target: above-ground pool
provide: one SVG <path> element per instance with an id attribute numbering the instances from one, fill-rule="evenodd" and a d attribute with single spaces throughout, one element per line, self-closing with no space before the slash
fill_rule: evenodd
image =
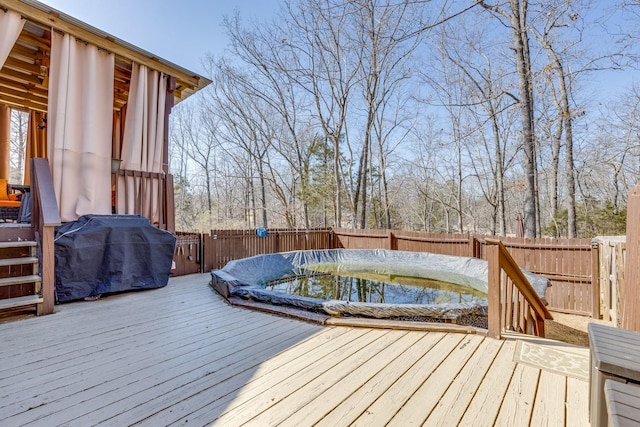
<path id="1" fill-rule="evenodd" d="M 212 286 L 226 298 L 233 296 L 280 305 L 287 305 L 332 315 L 355 315 L 380 318 L 399 317 L 421 317 L 453 320 L 465 315 L 486 315 L 488 266 L 486 260 L 428 253 L 382 250 L 356 250 L 335 249 L 329 250 L 299 251 L 262 255 L 231 261 L 222 269 L 212 271 Z M 544 294 L 549 282 L 546 278 L 524 272 L 539 296 L 544 300 Z"/>

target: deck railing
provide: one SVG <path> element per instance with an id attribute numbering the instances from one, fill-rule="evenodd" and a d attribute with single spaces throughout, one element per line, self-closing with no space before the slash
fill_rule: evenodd
<path id="1" fill-rule="evenodd" d="M 500 339 L 502 331 L 513 331 L 541 337 L 545 336 L 544 319 L 553 319 L 545 305 L 507 250 L 500 240 L 485 239 L 487 245 L 486 249 L 488 265 L 488 336 Z"/>
<path id="2" fill-rule="evenodd" d="M 114 176 L 117 213 L 141 215 L 149 219 L 153 225 L 165 230 L 175 231 L 173 180 L 173 176 L 169 174 L 120 169 Z"/>
<path id="3" fill-rule="evenodd" d="M 60 217 L 51 175 L 48 160 L 43 158 L 33 158 L 31 166 L 31 223 L 34 228 L 40 243 L 40 266 L 42 274 L 42 291 L 43 303 L 38 305 L 38 314 L 50 314 L 54 312 L 55 286 L 55 270 L 54 235 L 55 227 L 61 224 Z"/>

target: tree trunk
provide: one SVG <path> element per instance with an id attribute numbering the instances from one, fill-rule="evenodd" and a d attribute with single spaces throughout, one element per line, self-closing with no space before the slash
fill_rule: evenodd
<path id="1" fill-rule="evenodd" d="M 342 214 L 341 210 L 342 202 L 342 185 L 340 167 L 340 155 L 339 138 L 333 138 L 334 146 L 334 156 L 333 161 L 335 184 L 335 189 L 334 224 L 335 227 L 342 227 Z"/>
<path id="2" fill-rule="evenodd" d="M 551 203 L 551 217 L 556 219 L 558 210 L 558 187 L 559 165 L 559 159 L 561 146 L 563 127 L 563 121 L 562 118 L 558 124 L 558 127 L 554 136 L 554 141 L 552 155 L 550 194 Z M 556 230 L 556 237 L 561 237 L 558 233 L 559 230 Z"/>
<path id="3" fill-rule="evenodd" d="M 537 231 L 536 167 L 536 157 L 533 112 L 533 91 L 529 52 L 529 45 L 527 29 L 527 0 L 509 0 L 511 11 L 510 19 L 513 31 L 513 40 L 518 78 L 519 98 L 522 126 L 522 139 L 524 155 L 525 188 L 524 215 L 525 237 L 536 237 Z"/>
<path id="4" fill-rule="evenodd" d="M 561 94 L 564 123 L 565 139 L 565 160 L 566 164 L 565 169 L 566 176 L 565 181 L 567 196 L 568 222 L 568 238 L 577 238 L 576 211 L 575 178 L 575 168 L 573 156 L 573 138 L 571 113 L 569 105 L 568 91 L 562 65 L 555 54 L 558 70 L 559 83 Z"/>
<path id="5" fill-rule="evenodd" d="M 261 162 L 258 167 L 259 171 L 260 179 L 260 192 L 261 190 L 260 198 L 261 196 L 260 204 L 261 204 L 260 208 L 262 212 L 262 227 L 268 227 L 267 215 L 266 196 L 266 192 L 265 185 L 266 187 L 263 166 Z"/>

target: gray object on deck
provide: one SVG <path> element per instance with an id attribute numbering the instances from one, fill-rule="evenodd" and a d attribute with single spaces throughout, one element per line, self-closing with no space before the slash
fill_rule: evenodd
<path id="1" fill-rule="evenodd" d="M 590 348 L 590 420 L 593 427 L 608 426 L 608 418 L 605 400 L 605 381 L 611 380 L 623 383 L 632 382 L 640 383 L 640 333 L 632 331 L 594 323 L 589 323 L 588 329 Z"/>
<path id="2" fill-rule="evenodd" d="M 606 404 L 608 415 L 608 425 L 615 427 L 632 427 L 630 426 L 640 427 L 640 385 L 629 383 L 621 383 L 610 379 L 605 381 L 605 388 L 604 392 L 606 399 Z"/>
<path id="3" fill-rule="evenodd" d="M 74 221 L 66 223 L 56 229 L 55 240 L 55 290 L 58 303 L 116 292 L 163 287 L 167 285 L 177 238 L 172 233 L 156 228 L 144 217 L 137 215 L 85 215 Z"/>

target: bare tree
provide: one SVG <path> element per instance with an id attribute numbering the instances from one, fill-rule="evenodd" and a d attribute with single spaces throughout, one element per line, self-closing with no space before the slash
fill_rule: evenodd
<path id="1" fill-rule="evenodd" d="M 537 166 L 535 133 L 534 128 L 534 106 L 533 83 L 530 53 L 528 19 L 528 0 L 508 0 L 504 7 L 494 4 L 490 4 L 482 0 L 474 0 L 484 8 L 489 11 L 506 26 L 511 29 L 512 37 L 512 43 L 518 80 L 518 97 L 521 120 L 521 137 L 524 156 L 525 183 L 526 187 L 524 206 L 524 231 L 526 237 L 534 237 L 539 235 L 538 222 L 537 190 L 536 175 Z"/>

